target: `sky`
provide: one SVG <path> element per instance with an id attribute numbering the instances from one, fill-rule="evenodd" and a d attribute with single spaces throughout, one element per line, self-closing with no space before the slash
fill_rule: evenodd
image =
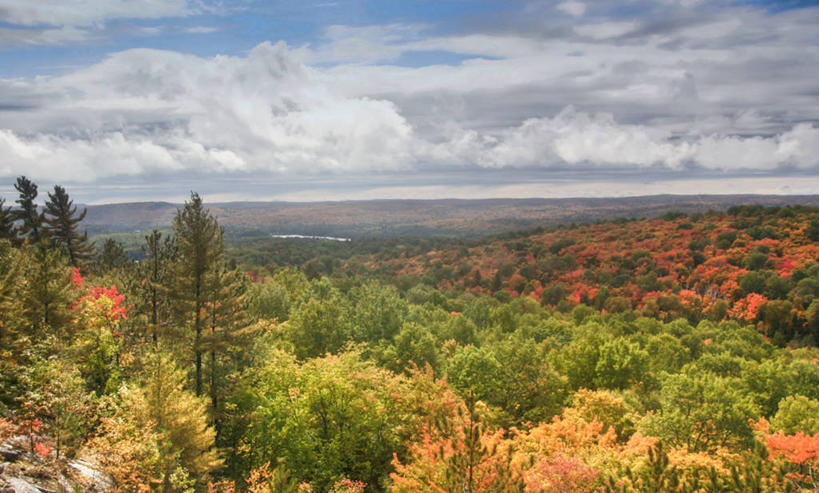
<path id="1" fill-rule="evenodd" d="M 477 0 L 0 0 L 0 197 L 14 201 L 13 178 L 26 174 L 44 191 L 59 183 L 80 203 L 162 200 L 181 202 L 193 189 L 209 200 L 346 200 L 379 198 L 586 197 L 714 193 L 819 194 L 819 1 L 659 0 L 585 1 Z"/>

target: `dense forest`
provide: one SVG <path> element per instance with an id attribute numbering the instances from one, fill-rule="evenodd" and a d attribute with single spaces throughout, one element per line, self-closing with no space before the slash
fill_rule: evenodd
<path id="1" fill-rule="evenodd" d="M 724 211 L 563 226 L 473 240 L 366 239 L 342 244 L 312 240 L 227 241 L 218 222 L 195 192 L 173 218 L 172 231 L 145 234 L 137 260 L 112 238 L 95 245 L 83 231 L 83 215 L 59 185 L 38 208 L 38 185 L 20 176 L 14 206 L 0 202 L 0 450 L 18 445 L 31 459 L 25 470 L 15 463 L 0 464 L 0 485 L 16 466 L 18 476 L 46 481 L 77 457 L 104 470 L 113 491 L 214 492 L 760 492 L 819 491 L 819 209 L 802 206 L 737 206 Z"/>

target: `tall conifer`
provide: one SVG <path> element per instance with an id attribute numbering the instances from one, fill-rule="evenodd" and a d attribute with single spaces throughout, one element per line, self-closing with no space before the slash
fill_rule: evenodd
<path id="1" fill-rule="evenodd" d="M 219 262 L 223 255 L 222 233 L 215 218 L 203 206 L 201 197 L 192 191 L 191 198 L 173 219 L 173 228 L 176 238 L 178 259 L 176 263 L 174 294 L 181 319 L 185 323 L 190 325 L 193 332 L 193 347 L 195 366 L 195 389 L 197 397 L 202 394 L 202 379 L 203 331 L 206 325 L 204 309 L 208 300 L 209 288 L 209 274 Z"/>
<path id="2" fill-rule="evenodd" d="M 158 341 L 158 333 L 160 325 L 168 318 L 164 316 L 169 304 L 167 300 L 167 286 L 170 275 L 171 260 L 174 256 L 174 244 L 170 236 L 165 236 L 157 230 L 153 230 L 150 234 L 145 236 L 145 243 L 141 248 L 145 258 L 139 265 L 144 288 L 144 301 L 148 317 L 150 321 L 150 332 L 155 345 Z"/>
<path id="3" fill-rule="evenodd" d="M 225 394 L 220 391 L 221 386 L 220 381 L 227 372 L 230 361 L 219 357 L 232 347 L 237 347 L 238 340 L 244 335 L 243 329 L 247 327 L 246 300 L 246 288 L 244 275 L 237 269 L 231 269 L 221 260 L 209 274 L 207 311 L 208 315 L 208 332 L 205 343 L 210 354 L 209 370 L 210 376 L 210 395 L 214 426 L 218 436 L 221 424 L 220 415 L 221 396 Z"/>
<path id="4" fill-rule="evenodd" d="M 42 248 L 31 248 L 26 267 L 25 277 L 28 281 L 23 295 L 25 302 L 26 317 L 31 328 L 35 331 L 43 327 L 57 329 L 63 329 L 71 317 L 70 308 L 74 300 L 72 291 L 71 270 L 68 266 L 65 258 L 59 250 Z"/>
<path id="5" fill-rule="evenodd" d="M 24 287 L 23 268 L 25 261 L 25 252 L 19 249 L 13 248 L 8 241 L 0 239 L 0 403 L 6 398 L 2 389 L 9 388 L 4 383 L 10 372 L 17 362 L 15 355 L 19 352 L 21 345 L 26 346 L 26 341 L 20 341 L 18 336 L 21 328 L 24 324 L 21 316 L 24 310 L 21 294 Z"/>
<path id="6" fill-rule="evenodd" d="M 96 270 L 100 273 L 106 273 L 115 269 L 119 269 L 128 264 L 128 255 L 125 251 L 123 245 L 119 242 L 112 238 L 106 238 L 103 243 L 98 255 L 96 263 Z"/>
<path id="7" fill-rule="evenodd" d="M 17 232 L 20 237 L 29 239 L 31 243 L 38 243 L 42 237 L 42 224 L 44 220 L 44 213 L 39 212 L 35 203 L 38 193 L 38 189 L 37 185 L 24 176 L 19 176 L 14 187 L 19 192 L 19 197 L 17 201 L 20 207 L 12 212 L 12 220 L 19 221 Z"/>
<path id="8" fill-rule="evenodd" d="M 50 237 L 57 247 L 61 248 L 66 254 L 71 265 L 77 267 L 80 262 L 93 256 L 94 250 L 93 243 L 89 242 L 87 233 L 81 234 L 77 231 L 79 223 L 86 217 L 87 208 L 77 215 L 77 209 L 63 187 L 55 184 L 54 192 L 48 194 L 48 200 L 45 204 L 45 213 L 50 217 L 45 217 L 46 229 Z"/>
<path id="9" fill-rule="evenodd" d="M 13 224 L 13 217 L 11 208 L 4 207 L 5 202 L 5 198 L 0 198 L 0 239 L 10 239 L 14 237 Z"/>

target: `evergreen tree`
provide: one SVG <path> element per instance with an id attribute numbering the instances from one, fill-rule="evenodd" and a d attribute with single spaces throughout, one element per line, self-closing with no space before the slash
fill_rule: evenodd
<path id="1" fill-rule="evenodd" d="M 66 325 L 70 318 L 70 306 L 73 301 L 71 270 L 68 266 L 64 257 L 59 250 L 42 248 L 31 248 L 25 272 L 26 288 L 23 295 L 26 319 L 30 328 L 35 331 L 43 327 L 59 329 Z"/>
<path id="2" fill-rule="evenodd" d="M 111 238 L 106 238 L 99 253 L 97 261 L 97 269 L 101 272 L 107 272 L 113 269 L 121 268 L 128 263 L 128 256 L 123 247 L 122 244 Z"/>
<path id="3" fill-rule="evenodd" d="M 203 310 L 209 298 L 209 276 L 222 257 L 223 251 L 222 232 L 215 218 L 203 206 L 201 197 L 192 191 L 190 201 L 185 203 L 184 208 L 178 211 L 173 221 L 173 228 L 176 238 L 178 258 L 175 275 L 174 296 L 181 320 L 193 330 L 193 349 L 195 365 L 195 389 L 197 397 L 202 394 L 202 379 L 203 331 L 206 325 Z"/>
<path id="4" fill-rule="evenodd" d="M 45 212 L 49 217 L 45 217 L 46 230 L 56 246 L 62 249 L 67 255 L 71 265 L 77 267 L 81 261 L 90 258 L 94 253 L 93 243 L 89 242 L 87 232 L 81 235 L 77 232 L 78 224 L 86 217 L 87 209 L 78 214 L 76 208 L 63 187 L 55 184 L 54 192 L 48 194 L 49 199 L 45 205 Z"/>
<path id="5" fill-rule="evenodd" d="M 205 341 L 210 357 L 210 395 L 214 426 L 218 436 L 220 429 L 220 411 L 221 397 L 224 393 L 219 390 L 224 387 L 220 381 L 228 372 L 227 364 L 230 360 L 222 361 L 220 355 L 237 346 L 237 340 L 244 334 L 242 330 L 247 326 L 246 299 L 246 289 L 243 274 L 236 269 L 229 269 L 225 262 L 220 262 L 209 276 L 208 283 L 208 299 L 207 303 L 209 332 Z"/>
<path id="6" fill-rule="evenodd" d="M 160 326 L 167 321 L 165 312 L 169 306 L 166 287 L 170 277 L 171 260 L 174 256 L 174 245 L 170 236 L 163 237 L 161 232 L 154 230 L 150 234 L 145 236 L 145 243 L 141 248 L 145 258 L 140 264 L 140 271 L 143 282 L 146 309 L 150 323 L 151 336 L 155 345 L 158 341 L 158 331 Z"/>
<path id="7" fill-rule="evenodd" d="M 17 321 L 22 310 L 20 295 L 24 280 L 22 276 L 23 258 L 23 252 L 12 247 L 8 241 L 0 240 L 0 348 L 7 349 L 12 341 L 7 340 L 9 328 L 19 325 Z"/>
<path id="8" fill-rule="evenodd" d="M 35 201 L 38 194 L 38 189 L 37 185 L 24 176 L 19 176 L 14 187 L 19 192 L 19 197 L 17 201 L 20 207 L 12 212 L 12 219 L 16 221 L 20 221 L 17 230 L 18 235 L 23 238 L 27 238 L 33 243 L 38 243 L 42 237 L 42 224 L 44 221 L 44 213 L 38 211 Z"/>
<path id="9" fill-rule="evenodd" d="M 167 484 L 177 465 L 181 465 L 193 479 L 199 479 L 220 464 L 217 451 L 213 448 L 215 433 L 207 424 L 206 409 L 205 403 L 191 395 L 184 388 L 184 374 L 176 368 L 172 360 L 158 353 L 147 358 L 142 386 L 146 406 L 142 409 L 135 409 L 137 417 L 143 411 L 142 417 L 147 418 L 156 431 L 160 432 L 164 438 L 160 446 L 163 483 Z"/>
<path id="10" fill-rule="evenodd" d="M 167 356 L 158 352 L 147 356 L 141 377 L 134 383 L 123 385 L 120 389 L 113 416 L 102 420 L 101 431 L 93 444 L 100 453 L 102 463 L 121 491 L 203 491 L 202 484 L 205 475 L 220 464 L 217 451 L 213 448 L 215 432 L 207 425 L 206 404 L 184 388 L 184 375 Z"/>
<path id="11" fill-rule="evenodd" d="M 24 336 L 23 326 L 25 326 L 23 301 L 21 295 L 25 281 L 23 276 L 24 254 L 21 250 L 13 248 L 9 241 L 0 239 L 0 409 L 11 404 L 15 396 L 14 390 L 17 383 L 18 371 L 26 366 L 25 352 L 30 346 L 29 342 Z"/>
<path id="12" fill-rule="evenodd" d="M 13 221 L 14 221 L 11 208 L 4 208 L 5 200 L 4 198 L 0 198 L 0 239 L 10 239 L 14 237 Z"/>

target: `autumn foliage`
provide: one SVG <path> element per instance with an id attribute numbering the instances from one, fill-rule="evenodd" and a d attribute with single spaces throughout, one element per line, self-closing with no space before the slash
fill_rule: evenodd
<path id="1" fill-rule="evenodd" d="M 223 230 L 194 193 L 176 219 L 173 237 L 156 230 L 146 237 L 139 262 L 127 258 L 124 248 L 109 238 L 94 260 L 78 254 L 69 259 L 59 244 L 18 235 L 0 244 L 0 445 L 25 448 L 26 458 L 45 467 L 68 468 L 67 460 L 80 457 L 100 467 L 116 492 L 396 492 L 684 493 L 815 491 L 819 454 L 819 259 L 817 210 L 804 207 L 760 208 L 746 205 L 717 213 L 576 225 L 422 248 L 409 238 L 375 254 L 363 247 L 351 257 L 316 257 L 300 268 L 233 263 L 224 253 Z"/>

